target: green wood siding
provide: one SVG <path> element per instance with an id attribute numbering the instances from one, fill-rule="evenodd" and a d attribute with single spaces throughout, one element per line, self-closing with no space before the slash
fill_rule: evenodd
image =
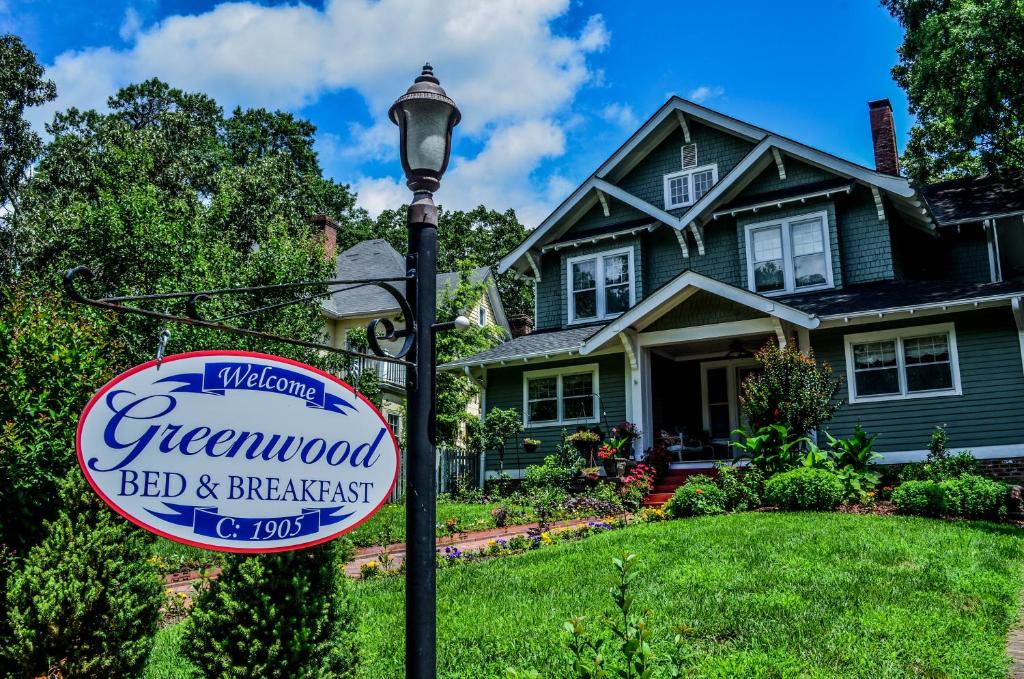
<path id="1" fill-rule="evenodd" d="M 604 431 L 624 420 L 626 416 L 625 378 L 626 360 L 623 352 L 563 361 L 554 361 L 520 366 L 491 369 L 487 371 L 487 384 L 486 405 L 488 411 L 493 408 L 513 408 L 522 414 L 523 398 L 523 372 L 595 363 L 598 364 L 599 406 L 607 414 L 597 425 Z M 542 444 L 536 453 L 529 455 L 522 450 L 520 441 L 518 447 L 509 442 L 505 457 L 505 469 L 524 468 L 528 465 L 542 462 L 544 456 L 551 453 L 562 440 L 563 426 L 530 427 L 526 429 L 523 436 L 541 440 Z M 487 456 L 487 471 L 498 470 L 497 454 L 489 452 Z M 575 424 L 565 427 L 568 434 L 576 429 Z"/>
<path id="2" fill-rule="evenodd" d="M 766 315 L 748 307 L 705 291 L 701 291 L 694 294 L 682 303 L 671 310 L 648 327 L 644 332 L 663 330 L 761 318 L 765 319 Z"/>
<path id="3" fill-rule="evenodd" d="M 707 224 L 704 229 L 705 255 L 700 256 L 691 234 L 686 233 L 690 254 L 689 258 L 684 258 L 674 228 L 663 227 L 644 235 L 645 275 L 645 289 L 651 293 L 686 270 L 692 270 L 729 284 L 739 286 L 741 282 L 741 261 L 736 257 L 737 237 L 735 221 L 730 218 L 723 218 Z"/>
<path id="4" fill-rule="evenodd" d="M 926 450 L 929 437 L 935 426 L 946 424 L 954 450 L 986 446 L 1024 443 L 1024 373 L 1016 327 L 1010 309 L 1006 307 L 923 318 L 914 323 L 900 322 L 855 326 L 812 332 L 811 343 L 818 358 L 830 363 L 842 381 L 839 395 L 845 402 L 848 398 L 843 335 L 878 330 L 946 322 L 955 323 L 963 395 L 888 401 L 844 405 L 827 428 L 838 436 L 850 435 L 858 420 L 869 433 L 879 433 L 877 447 L 880 452 Z"/>
<path id="5" fill-rule="evenodd" d="M 609 216 L 605 217 L 602 205 L 598 202 L 593 206 L 562 236 L 557 240 L 569 240 L 584 235 L 587 231 L 642 219 L 654 221 L 649 215 L 616 199 L 608 197 L 609 211 Z"/>
<path id="6" fill-rule="evenodd" d="M 840 251 L 844 283 L 850 285 L 879 280 L 888 280 L 894 277 L 893 258 L 888 219 L 880 220 L 871 190 L 858 184 L 850 194 L 836 198 L 836 208 L 839 230 Z"/>
<path id="7" fill-rule="evenodd" d="M 786 179 L 780 181 L 777 168 L 774 161 L 763 171 L 739 194 L 740 198 L 776 190 L 798 186 L 835 178 L 837 175 L 830 172 L 789 157 L 784 157 L 784 162 L 786 173 Z"/>

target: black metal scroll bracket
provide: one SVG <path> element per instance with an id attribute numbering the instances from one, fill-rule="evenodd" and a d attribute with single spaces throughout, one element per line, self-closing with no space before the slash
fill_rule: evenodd
<path id="1" fill-rule="evenodd" d="M 415 363 L 404 360 L 415 342 L 415 322 L 413 312 L 403 293 L 392 283 L 409 283 L 413 277 L 403 277 L 372 280 L 323 280 L 254 287 L 216 289 L 118 297 L 92 298 L 81 293 L 76 286 L 79 279 L 88 281 L 93 279 L 94 273 L 82 265 L 66 271 L 63 280 L 63 286 L 67 295 L 75 302 L 119 313 L 134 314 L 167 321 L 216 330 L 360 358 L 368 357 L 413 368 Z M 368 342 L 373 355 L 239 327 L 225 322 L 331 296 L 336 293 L 370 285 L 383 289 L 395 299 L 405 321 L 405 327 L 397 330 L 389 319 L 375 319 L 367 325 Z M 266 292 L 278 292 L 325 286 L 345 286 L 322 292 L 314 293 L 214 319 L 205 318 L 198 309 L 201 303 L 219 296 Z M 185 315 L 181 316 L 133 305 L 137 303 L 184 300 Z M 380 340 L 395 341 L 403 337 L 405 341 L 396 353 L 389 353 L 379 345 Z M 376 334 L 378 326 L 385 332 L 381 337 Z"/>

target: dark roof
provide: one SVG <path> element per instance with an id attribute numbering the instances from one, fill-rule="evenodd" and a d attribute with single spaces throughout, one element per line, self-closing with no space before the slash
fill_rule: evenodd
<path id="1" fill-rule="evenodd" d="M 405 258 L 384 239 L 374 239 L 360 242 L 339 254 L 336 260 L 336 277 L 345 280 L 362 280 L 403 277 L 405 273 Z M 392 296 L 382 289 L 375 286 L 363 286 L 351 288 L 342 288 L 324 303 L 327 312 L 336 317 L 356 317 L 374 313 L 399 311 L 399 307 Z M 460 273 L 456 272 L 437 273 L 437 295 L 440 300 L 446 289 L 452 289 L 457 285 Z M 472 282 L 483 282 L 491 273 L 489 267 L 481 267 L 471 271 L 469 277 Z M 404 284 L 398 281 L 395 286 L 404 291 Z"/>
<path id="2" fill-rule="evenodd" d="M 478 354 L 445 364 L 443 367 L 454 367 L 519 359 L 529 356 L 545 355 L 545 353 L 556 354 L 579 348 L 584 341 L 604 325 L 575 326 L 564 330 L 540 330 L 524 336 L 516 338 Z"/>
<path id="3" fill-rule="evenodd" d="M 837 177 L 815 182 L 754 194 L 743 195 L 724 205 L 717 208 L 716 212 L 723 212 L 731 210 L 736 210 L 765 203 L 770 203 L 774 201 L 784 201 L 820 192 L 851 187 L 853 183 L 847 178 Z"/>
<path id="4" fill-rule="evenodd" d="M 780 302 L 818 316 L 837 316 L 874 311 L 880 311 L 948 302 L 967 301 L 989 297 L 1024 293 L 1024 281 L 988 283 L 960 283 L 944 281 L 888 280 L 849 286 L 840 289 L 774 297 Z"/>
<path id="5" fill-rule="evenodd" d="M 1024 174 L 1009 174 L 1001 177 L 991 176 L 963 178 L 946 181 L 924 187 L 922 192 L 938 224 L 953 224 L 977 221 L 992 217 L 1024 213 Z"/>

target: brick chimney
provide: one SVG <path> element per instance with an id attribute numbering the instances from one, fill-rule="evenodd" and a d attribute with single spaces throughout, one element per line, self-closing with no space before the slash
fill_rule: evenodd
<path id="1" fill-rule="evenodd" d="M 891 101 L 886 98 L 868 102 L 876 171 L 891 175 L 899 175 L 899 163 Z"/>
<path id="2" fill-rule="evenodd" d="M 531 316 L 524 314 L 512 315 L 508 320 L 512 337 L 515 338 L 529 335 L 533 330 L 534 322 Z"/>
<path id="3" fill-rule="evenodd" d="M 323 230 L 326 256 L 330 259 L 335 259 L 337 252 L 337 231 L 339 228 L 339 224 L 329 217 L 325 215 L 317 215 L 310 218 L 310 222 Z"/>

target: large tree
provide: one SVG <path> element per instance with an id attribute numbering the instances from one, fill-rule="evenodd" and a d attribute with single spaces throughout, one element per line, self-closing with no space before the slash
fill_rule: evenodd
<path id="1" fill-rule="evenodd" d="M 16 243 L 13 238 L 12 223 L 18 213 L 20 203 L 19 194 L 27 179 L 30 168 L 42 149 L 42 139 L 31 127 L 25 116 L 25 109 L 41 105 L 54 99 L 56 95 L 55 84 L 44 77 L 44 71 L 33 54 L 16 35 L 0 35 L 0 280 L 7 281 L 13 273 Z"/>
<path id="2" fill-rule="evenodd" d="M 882 0 L 883 4 L 907 31 L 899 50 L 900 62 L 893 70 L 894 79 L 906 91 L 911 111 L 918 118 L 903 158 L 907 174 L 918 183 L 976 174 L 1024 170 L 1024 2 L 1020 0 Z"/>

